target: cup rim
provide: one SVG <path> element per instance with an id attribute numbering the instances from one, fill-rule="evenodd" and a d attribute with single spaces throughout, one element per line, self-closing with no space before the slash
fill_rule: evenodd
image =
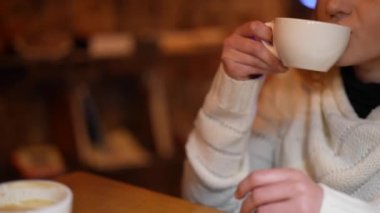
<path id="1" fill-rule="evenodd" d="M 345 29 L 351 31 L 351 28 L 347 26 L 338 24 L 337 23 L 333 23 L 327 22 L 311 19 L 296 18 L 288 17 L 276 17 L 275 20 L 287 20 L 297 22 L 309 22 L 315 24 L 321 24 L 330 26 L 335 27 L 339 27 L 343 29 Z"/>

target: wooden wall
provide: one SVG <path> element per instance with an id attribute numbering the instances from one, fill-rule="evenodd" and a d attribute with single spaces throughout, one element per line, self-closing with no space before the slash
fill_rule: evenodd
<path id="1" fill-rule="evenodd" d="M 50 39 L 52 31 L 63 31 L 79 38 L 86 38 L 98 32 L 128 32 L 138 35 L 158 35 L 164 31 L 196 29 L 202 27 L 219 27 L 228 31 L 240 24 L 249 20 L 256 19 L 268 21 L 277 16 L 288 16 L 291 12 L 293 0 L 0 0 L 0 55 L 4 46 L 9 43 L 18 35 L 38 35 L 42 31 L 47 31 Z M 208 55 L 185 58 L 181 60 L 170 61 L 166 64 L 168 97 L 172 97 L 169 103 L 173 113 L 173 130 L 181 141 L 186 137 L 190 129 L 197 110 L 200 105 L 219 62 L 218 53 Z M 0 176 L 5 163 L 9 157 L 9 150 L 19 142 L 27 139 L 21 138 L 14 143 L 10 138 L 8 145 L 2 136 L 3 140 L 0 149 Z M 11 117 L 8 112 L 12 108 L 0 105 L 0 121 Z M 12 136 L 10 132 L 13 126 L 3 127 L 5 128 L 0 128 L 0 135 Z M 39 36 L 32 36 L 31 39 Z"/>
<path id="2" fill-rule="evenodd" d="M 60 29 L 69 30 L 75 34 L 81 36 L 87 36 L 100 31 L 128 31 L 134 33 L 153 33 L 159 30 L 190 28 L 202 26 L 219 26 L 229 28 L 235 27 L 239 23 L 252 19 L 270 20 L 274 17 L 288 15 L 290 8 L 291 0 L 173 0 L 27 0 L 2 0 L 0 3 L 0 30 L 2 37 L 11 37 L 15 34 L 25 33 L 27 31 L 38 29 Z"/>

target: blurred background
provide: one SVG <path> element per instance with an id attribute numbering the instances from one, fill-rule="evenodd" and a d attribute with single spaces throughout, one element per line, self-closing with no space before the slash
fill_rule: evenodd
<path id="1" fill-rule="evenodd" d="M 218 67 L 222 41 L 233 29 L 244 22 L 255 19 L 269 21 L 278 16 L 310 18 L 315 1 L 272 0 L 125 0 L 1 0 L 0 5 L 0 182 L 23 178 L 51 178 L 69 172 L 79 170 L 88 171 L 174 196 L 180 196 L 180 182 L 185 142 L 193 121 L 207 91 L 213 75 Z"/>

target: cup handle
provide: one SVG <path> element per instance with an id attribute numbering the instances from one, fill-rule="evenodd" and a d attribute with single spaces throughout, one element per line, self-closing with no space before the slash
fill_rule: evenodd
<path id="1" fill-rule="evenodd" d="M 276 47 L 268 42 L 261 40 L 263 41 L 261 41 L 266 48 L 275 56 L 278 58 L 279 58 L 276 48 Z M 273 32 L 274 24 L 273 22 L 267 22 L 264 24 L 272 29 Z"/>

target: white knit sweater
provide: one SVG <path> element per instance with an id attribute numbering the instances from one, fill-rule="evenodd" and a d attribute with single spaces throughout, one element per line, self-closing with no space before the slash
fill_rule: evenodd
<path id="1" fill-rule="evenodd" d="M 183 196 L 191 201 L 220 209 L 226 212 L 237 212 L 240 207 L 240 202 L 234 199 L 233 193 L 237 184 L 253 170 L 276 167 L 288 167 L 297 168 L 304 171 L 323 187 L 324 195 L 321 213 L 359 213 L 380 212 L 380 107 L 375 108 L 366 119 L 359 118 L 351 106 L 345 93 L 339 72 L 335 70 L 325 73 L 292 70 L 287 73 L 249 81 L 237 81 L 229 78 L 220 67 L 216 75 L 211 88 L 197 117 L 194 128 L 189 137 L 186 147 L 187 159 L 185 163 L 183 181 Z"/>

